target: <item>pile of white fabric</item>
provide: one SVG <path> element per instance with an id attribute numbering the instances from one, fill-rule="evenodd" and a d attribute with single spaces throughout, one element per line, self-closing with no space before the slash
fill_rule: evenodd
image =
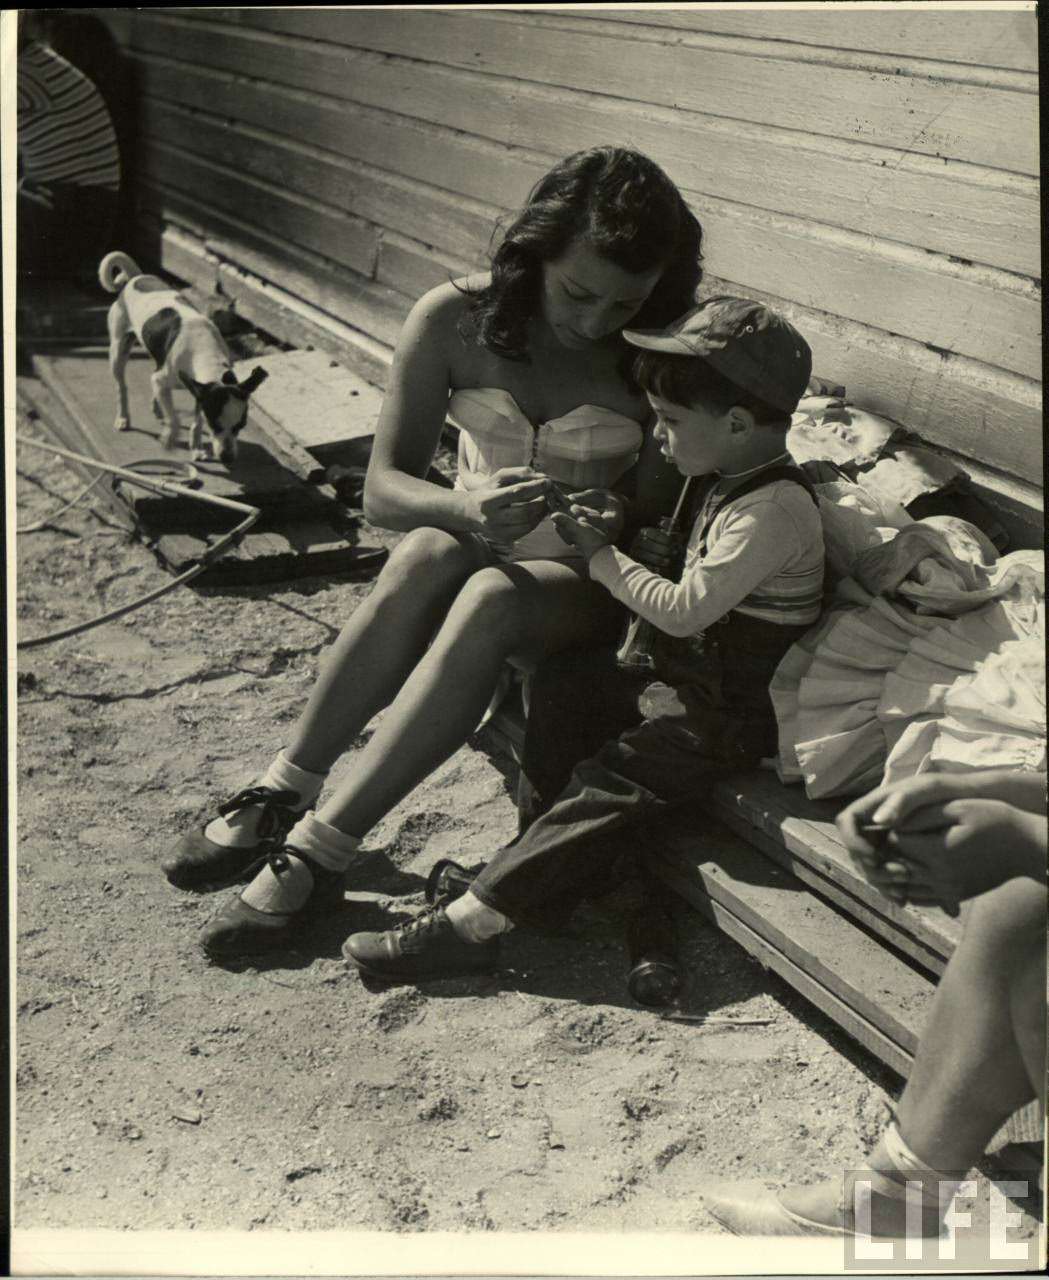
<path id="1" fill-rule="evenodd" d="M 859 484 L 841 478 L 817 485 L 829 564 L 836 583 L 836 603 L 815 628 L 784 657 L 770 689 L 779 727 L 778 773 L 784 782 L 803 782 L 811 798 L 858 795 L 880 784 L 927 771 L 963 771 L 991 767 L 1044 770 L 1046 766 L 1044 563 L 1040 552 L 1016 551 L 1003 556 L 977 527 L 952 515 L 913 521 L 902 505 L 861 477 Z M 841 427 L 855 434 L 849 419 Z"/>

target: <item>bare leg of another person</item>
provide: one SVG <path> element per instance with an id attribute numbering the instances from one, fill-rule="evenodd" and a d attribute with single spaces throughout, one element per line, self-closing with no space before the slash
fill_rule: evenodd
<path id="1" fill-rule="evenodd" d="M 974 901 L 964 934 L 938 986 L 907 1085 L 900 1099 L 895 1124 L 862 1164 L 899 1184 L 908 1177 L 934 1186 L 937 1172 L 946 1180 L 962 1179 L 983 1154 L 990 1139 L 1012 1112 L 1043 1092 L 1045 1075 L 1045 972 L 1046 894 L 1044 885 L 1018 877 Z M 739 1234 L 790 1233 L 790 1223 L 776 1220 L 779 1205 L 807 1221 L 852 1230 L 851 1206 L 842 1206 L 843 1181 L 841 1175 L 812 1186 L 788 1188 L 779 1195 L 777 1203 L 711 1196 L 705 1200 L 713 1215 Z M 900 1236 L 905 1230 L 905 1200 L 892 1194 L 878 1194 L 876 1178 L 871 1203 L 871 1230 L 874 1235 Z M 931 1233 L 940 1215 L 930 1207 L 925 1224 Z"/>

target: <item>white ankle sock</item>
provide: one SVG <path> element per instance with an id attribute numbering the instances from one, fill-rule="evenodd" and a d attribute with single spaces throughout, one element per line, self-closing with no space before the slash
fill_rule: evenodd
<path id="1" fill-rule="evenodd" d="M 302 769 L 290 762 L 281 750 L 266 771 L 253 785 L 270 787 L 276 790 L 289 790 L 297 792 L 300 798 L 300 807 L 304 809 L 314 801 L 322 788 L 327 775 L 314 773 Z M 261 805 L 250 805 L 226 817 L 217 817 L 208 824 L 204 832 L 206 839 L 225 847 L 249 847 L 258 841 L 257 825 L 261 810 Z"/>
<path id="2" fill-rule="evenodd" d="M 345 871 L 359 850 L 362 838 L 343 832 L 331 825 L 320 820 L 315 814 L 306 812 L 286 836 L 286 842 L 307 854 L 322 866 L 335 871 Z"/>
<path id="3" fill-rule="evenodd" d="M 270 914 L 280 914 L 295 911 L 305 904 L 313 887 L 313 877 L 308 866 L 291 852 L 285 851 L 284 856 L 287 866 L 278 876 L 267 862 L 241 894 L 241 900 L 256 910 Z"/>
<path id="4" fill-rule="evenodd" d="M 513 928 L 513 924 L 506 916 L 494 909 L 489 907 L 469 891 L 448 905 L 444 912 L 457 934 L 465 941 L 475 943 L 482 943 L 499 934 L 507 932 Z"/>
<path id="5" fill-rule="evenodd" d="M 957 1176 L 958 1171 L 948 1172 L 935 1169 L 923 1162 L 904 1141 L 894 1120 L 888 1126 L 872 1154 L 871 1165 L 878 1165 L 877 1154 L 883 1155 L 905 1183 L 909 1181 L 920 1183 L 923 1202 L 944 1207 L 953 1200 L 961 1181 Z M 895 1193 L 892 1186 L 882 1186 L 879 1182 L 874 1189 L 891 1196 Z"/>
<path id="6" fill-rule="evenodd" d="M 293 912 L 305 904 L 313 885 L 313 876 L 307 864 L 295 856 L 294 851 L 285 849 L 284 855 L 288 866 L 277 875 L 268 862 L 242 893 L 242 900 L 257 910 L 269 913 Z M 332 871 L 344 871 L 353 859 L 361 842 L 358 837 L 347 835 L 319 820 L 312 813 L 306 813 L 292 829 L 286 841 L 320 865 Z"/>

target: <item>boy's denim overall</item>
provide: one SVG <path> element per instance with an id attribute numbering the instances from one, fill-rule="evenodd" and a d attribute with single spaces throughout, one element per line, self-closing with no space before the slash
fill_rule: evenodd
<path id="1" fill-rule="evenodd" d="M 677 641 L 661 636 L 656 653 L 656 682 L 617 670 L 613 653 L 569 652 L 543 664 L 533 682 L 522 771 L 532 798 L 525 820 L 540 812 L 518 838 L 494 857 L 470 887 L 475 896 L 519 924 L 546 926 L 564 921 L 583 898 L 611 890 L 613 866 L 624 853 L 644 854 L 659 837 L 657 818 L 673 807 L 698 801 L 715 776 L 754 765 L 776 750 L 776 727 L 768 690 L 774 671 L 788 648 L 810 628 L 771 623 L 733 611 L 705 632 L 699 654 L 694 640 Z"/>

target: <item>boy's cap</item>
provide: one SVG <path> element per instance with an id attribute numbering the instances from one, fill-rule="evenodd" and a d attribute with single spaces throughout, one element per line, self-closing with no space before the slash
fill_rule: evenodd
<path id="1" fill-rule="evenodd" d="M 710 299 L 661 330 L 623 330 L 623 338 L 637 347 L 669 354 L 699 356 L 729 380 L 773 406 L 792 414 L 806 390 L 812 371 L 812 352 L 802 335 L 785 318 L 756 301 L 728 296 L 719 296 Z"/>

